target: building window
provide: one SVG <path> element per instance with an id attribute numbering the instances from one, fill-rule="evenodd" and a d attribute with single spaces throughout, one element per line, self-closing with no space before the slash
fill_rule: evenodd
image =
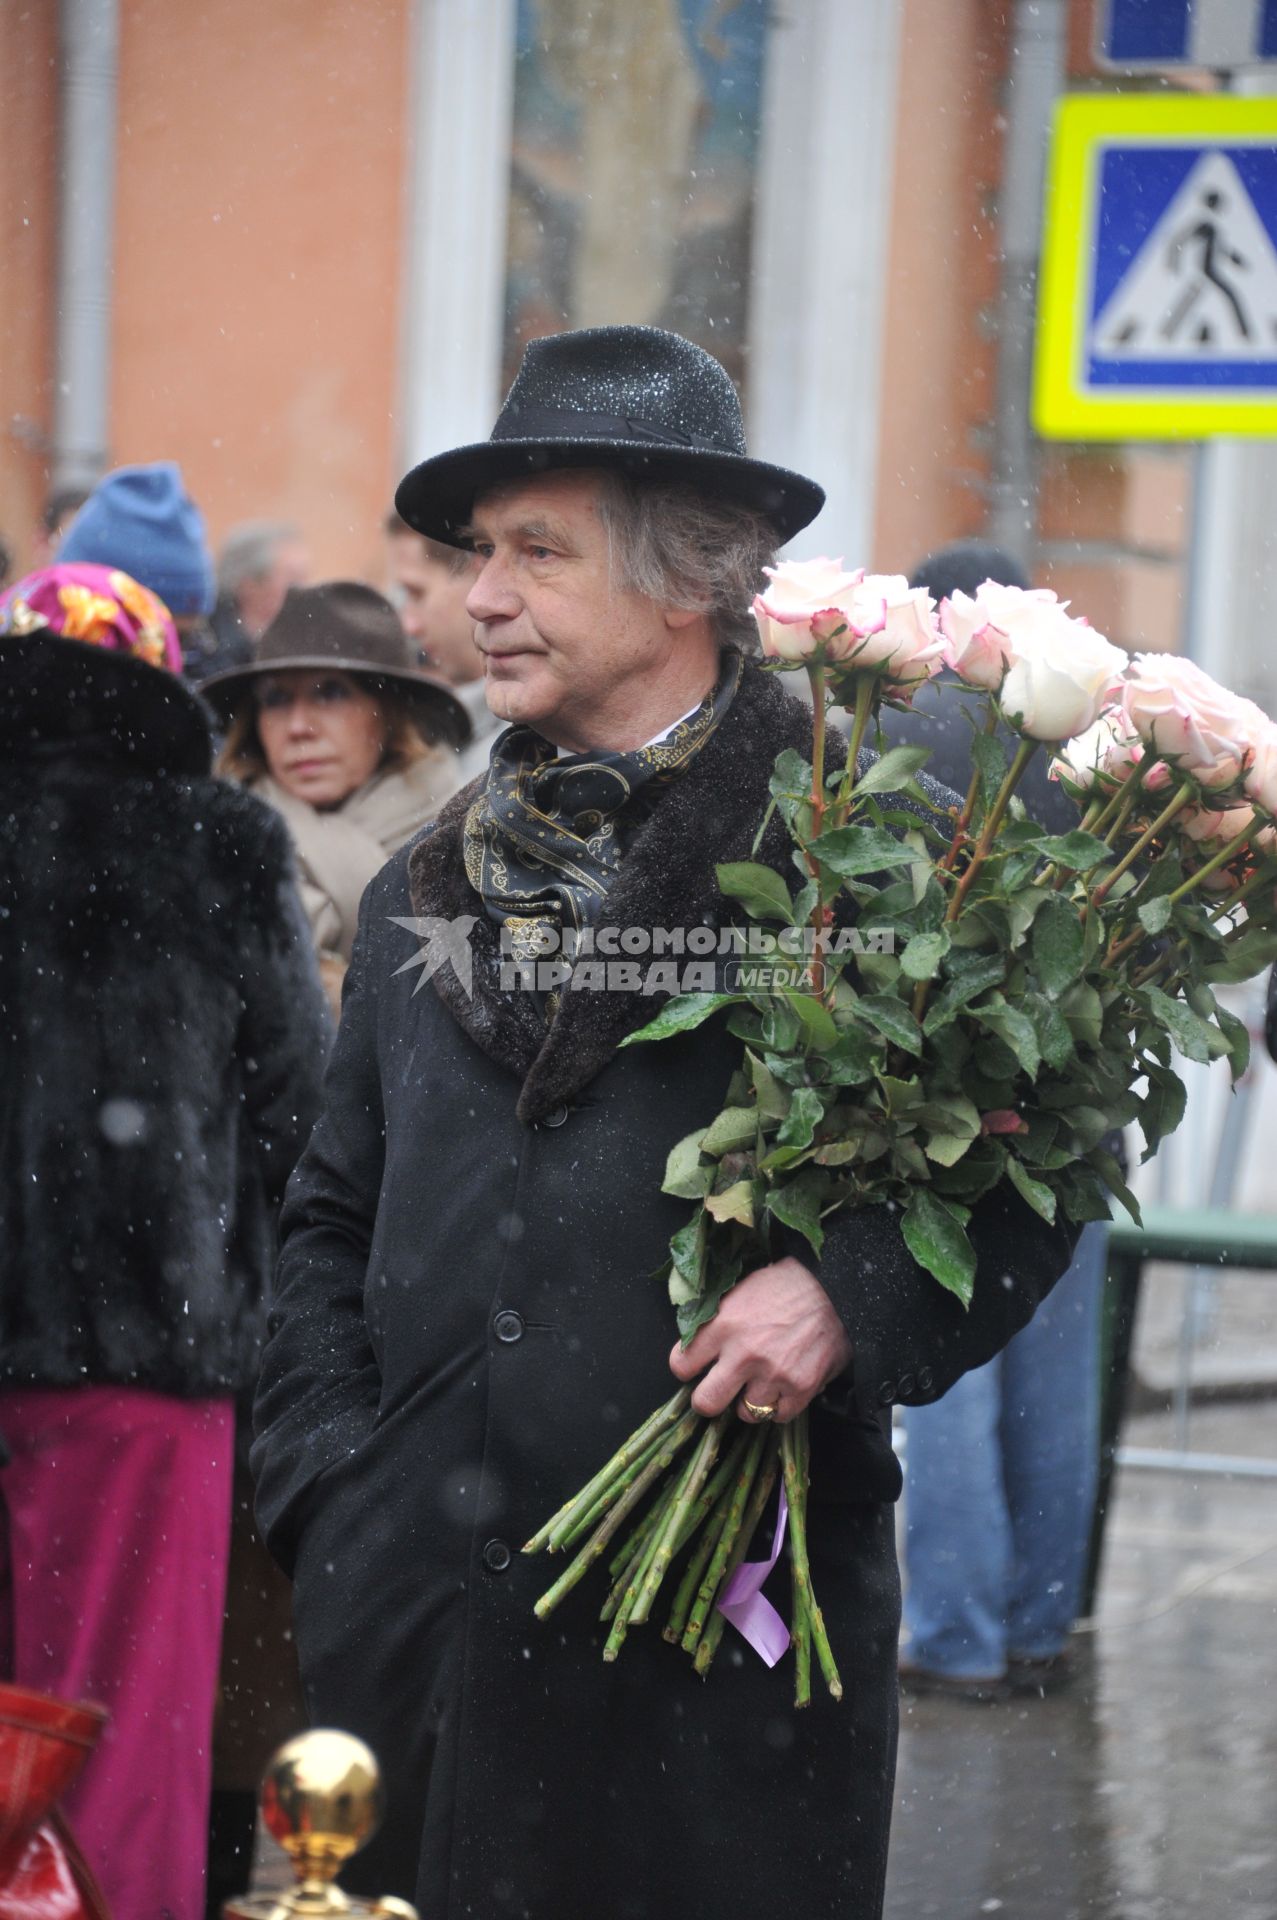
<path id="1" fill-rule="evenodd" d="M 567 328 L 626 322 L 667 326 L 705 345 L 744 384 L 749 270 L 768 0 L 518 0 L 503 373 L 508 385 L 528 339 Z"/>

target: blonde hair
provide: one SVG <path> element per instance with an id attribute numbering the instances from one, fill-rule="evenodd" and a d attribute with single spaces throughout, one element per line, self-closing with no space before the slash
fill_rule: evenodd
<path id="1" fill-rule="evenodd" d="M 378 771 L 400 771 L 428 756 L 433 744 L 421 731 L 427 720 L 409 702 L 383 686 L 368 688 L 368 677 L 360 675 L 359 684 L 376 695 L 388 733 Z M 270 772 L 258 733 L 256 709 L 249 691 L 231 721 L 213 769 L 220 775 L 243 784 Z"/>

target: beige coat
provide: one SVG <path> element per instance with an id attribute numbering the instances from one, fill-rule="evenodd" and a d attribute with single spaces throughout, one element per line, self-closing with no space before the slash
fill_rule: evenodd
<path id="1" fill-rule="evenodd" d="M 247 782 L 248 787 L 280 813 L 289 827 L 297 862 L 300 893 L 316 945 L 325 984 L 337 1012 L 341 982 L 350 959 L 359 903 L 366 887 L 388 858 L 434 816 L 462 782 L 459 757 L 447 749 L 437 745 L 402 771 L 381 771 L 348 797 L 340 807 L 321 811 L 289 794 L 266 773 Z"/>

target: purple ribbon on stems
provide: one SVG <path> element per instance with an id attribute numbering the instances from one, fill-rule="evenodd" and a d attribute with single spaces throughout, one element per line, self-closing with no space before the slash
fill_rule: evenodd
<path id="1" fill-rule="evenodd" d="M 727 1583 L 717 1604 L 718 1609 L 770 1668 L 775 1666 L 790 1645 L 790 1633 L 779 1613 L 760 1590 L 774 1569 L 781 1552 L 788 1520 L 788 1505 L 783 1483 L 780 1488 L 777 1519 L 770 1557 L 766 1560 L 741 1564 Z"/>

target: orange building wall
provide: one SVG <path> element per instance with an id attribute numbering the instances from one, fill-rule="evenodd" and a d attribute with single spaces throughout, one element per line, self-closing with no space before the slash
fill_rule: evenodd
<path id="1" fill-rule="evenodd" d="M 173 6 L 170 0 L 124 0 L 122 32 L 115 337 L 112 400 L 113 456 L 118 463 L 176 455 L 216 537 L 237 519 L 282 516 L 302 524 L 321 577 L 378 568 L 378 526 L 393 480 L 400 319 L 408 59 L 408 0 L 213 0 L 199 7 Z"/>
<path id="2" fill-rule="evenodd" d="M 56 6 L 20 6 L 0 0 L 0 280 L 5 292 L 0 304 L 0 536 L 14 553 L 16 568 L 26 568 L 46 493 L 47 437 L 52 426 L 51 405 L 57 111 Z"/>
<path id="3" fill-rule="evenodd" d="M 981 317 L 996 301 L 998 282 L 990 204 L 1001 166 L 1000 89 L 1005 62 L 1005 9 L 999 0 L 942 0 L 903 0 L 900 57 L 901 93 L 897 111 L 887 304 L 885 316 L 874 566 L 906 572 L 928 549 L 982 529 L 987 468 L 987 425 L 994 407 L 995 351 Z"/>

